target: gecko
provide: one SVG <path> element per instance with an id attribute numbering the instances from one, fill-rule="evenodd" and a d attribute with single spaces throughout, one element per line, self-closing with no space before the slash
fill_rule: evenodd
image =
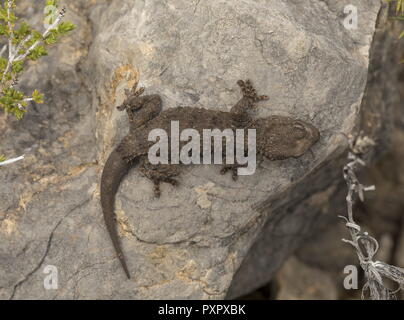
<path id="1" fill-rule="evenodd" d="M 131 277 L 121 246 L 118 234 L 114 208 L 115 197 L 122 179 L 128 172 L 131 167 L 137 165 L 141 173 L 153 183 L 155 196 L 160 197 L 160 186 L 162 182 L 177 186 L 177 179 L 184 164 L 151 164 L 148 159 L 148 152 L 153 143 L 148 140 L 149 132 L 156 128 L 163 129 L 170 133 L 170 125 L 172 121 L 178 121 L 180 129 L 189 128 L 195 129 L 200 133 L 205 129 L 256 129 L 256 150 L 257 156 L 271 160 L 280 160 L 300 157 L 314 145 L 320 138 L 319 130 L 313 125 L 303 121 L 289 117 L 275 115 L 263 118 L 255 119 L 251 114 L 257 102 L 267 100 L 268 96 L 259 96 L 249 80 L 240 80 L 236 83 L 241 88 L 242 98 L 231 108 L 230 112 L 202 108 L 186 107 L 176 107 L 162 111 L 162 98 L 157 94 L 143 95 L 145 88 L 137 88 L 137 82 L 131 90 L 125 89 L 126 98 L 121 105 L 116 108 L 121 111 L 126 111 L 129 119 L 129 132 L 111 153 L 105 163 L 101 177 L 100 192 L 101 205 L 106 227 L 110 237 L 117 256 L 128 279 Z M 222 165 L 221 174 L 231 171 L 233 179 L 237 179 L 237 169 L 241 166 L 237 163 L 230 165 Z"/>

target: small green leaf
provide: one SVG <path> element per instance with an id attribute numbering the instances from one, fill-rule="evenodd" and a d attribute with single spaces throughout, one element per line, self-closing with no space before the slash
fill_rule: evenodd
<path id="1" fill-rule="evenodd" d="M 47 0 L 45 4 L 47 6 L 57 6 L 58 4 L 58 0 Z"/>
<path id="2" fill-rule="evenodd" d="M 49 35 L 44 41 L 44 42 L 46 45 L 50 45 L 56 43 L 57 41 L 57 37 L 54 35 Z"/>
<path id="3" fill-rule="evenodd" d="M 32 41 L 35 42 L 38 40 L 41 40 L 42 38 L 42 34 L 39 32 L 35 30 L 33 30 L 32 33 Z"/>
<path id="4" fill-rule="evenodd" d="M 8 81 L 12 80 L 12 75 L 9 73 L 8 73 L 4 75 L 4 80 Z"/>
<path id="5" fill-rule="evenodd" d="M 56 43 L 58 39 L 57 36 L 57 32 L 58 34 L 57 30 L 51 30 L 48 36 L 44 39 L 44 43 L 48 45 L 50 45 Z"/>
<path id="6" fill-rule="evenodd" d="M 48 55 L 47 54 L 47 52 L 43 45 L 39 45 L 35 48 L 34 48 L 28 56 L 28 58 L 34 61 L 39 59 L 40 57 Z"/>
<path id="7" fill-rule="evenodd" d="M 23 22 L 18 29 L 14 30 L 14 35 L 18 38 L 23 39 L 29 35 L 31 31 L 31 29 L 27 23 L 25 22 Z"/>
<path id="8" fill-rule="evenodd" d="M 25 106 L 27 105 L 25 101 L 23 101 L 24 97 L 24 93 L 20 92 L 13 88 L 8 88 L 3 90 L 3 91 L 0 95 L 0 107 L 2 107 L 5 111 L 14 115 L 18 120 L 21 119 L 26 111 Z"/>
<path id="9" fill-rule="evenodd" d="M 3 73 L 7 65 L 7 60 L 1 57 L 0 58 L 0 73 Z"/>
<path id="10" fill-rule="evenodd" d="M 38 103 L 43 103 L 44 101 L 43 102 L 44 95 L 39 93 L 39 91 L 38 90 L 34 90 L 33 94 L 32 92 L 32 97 L 35 102 Z"/>
<path id="11" fill-rule="evenodd" d="M 402 0 L 397 0 L 396 9 L 396 13 L 398 14 L 400 10 L 400 9 L 404 10 L 404 3 L 403 3 L 404 1 Z"/>
<path id="12" fill-rule="evenodd" d="M 16 61 L 18 62 L 13 62 L 12 67 L 12 71 L 16 74 L 20 73 L 21 71 L 22 73 L 23 67 L 23 62 L 21 61 Z"/>
<path id="13" fill-rule="evenodd" d="M 26 111 L 25 109 L 19 109 L 17 106 L 15 109 L 14 107 L 13 113 L 17 120 L 21 120 L 23 117 Z"/>
<path id="14" fill-rule="evenodd" d="M 399 37 L 399 39 L 403 38 L 404 36 L 404 30 L 403 30 Z"/>
<path id="15" fill-rule="evenodd" d="M 57 29 L 60 34 L 65 34 L 75 29 L 75 25 L 72 23 L 68 21 L 64 22 L 62 22 L 59 24 Z"/>
<path id="16" fill-rule="evenodd" d="M 7 21 L 8 21 L 7 10 L 4 8 L 0 8 L 0 20 Z"/>
<path id="17" fill-rule="evenodd" d="M 0 162 L 2 162 L 6 160 L 6 157 L 4 155 L 0 154 Z"/>
<path id="18" fill-rule="evenodd" d="M 8 33 L 7 29 L 6 29 L 5 25 L 1 24 L 0 25 L 0 35 L 7 35 Z"/>

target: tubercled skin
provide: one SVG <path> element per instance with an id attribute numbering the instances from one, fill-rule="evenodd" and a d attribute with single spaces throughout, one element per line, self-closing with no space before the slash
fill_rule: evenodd
<path id="1" fill-rule="evenodd" d="M 118 258 L 127 277 L 131 278 L 118 236 L 114 210 L 115 197 L 121 181 L 133 164 L 137 164 L 141 173 L 153 183 L 155 196 L 160 197 L 160 183 L 165 182 L 175 186 L 179 184 L 176 179 L 184 164 L 180 163 L 180 150 L 190 142 L 184 137 L 187 135 L 195 137 L 197 133 L 203 147 L 199 149 L 199 155 L 192 153 L 192 159 L 197 156 L 204 162 L 212 158 L 213 149 L 209 139 L 203 139 L 205 130 L 218 130 L 217 133 L 227 136 L 229 132 L 224 130 L 231 128 L 249 133 L 245 136 L 237 138 L 236 131 L 236 156 L 233 164 L 226 164 L 222 166 L 221 175 L 231 170 L 234 181 L 240 175 L 250 174 L 256 170 L 256 155 L 272 160 L 280 160 L 292 157 L 299 157 L 312 147 L 320 138 L 320 133 L 314 126 L 303 121 L 287 117 L 274 116 L 258 119 L 252 119 L 249 113 L 256 103 L 268 99 L 268 96 L 258 96 L 250 81 L 239 80 L 237 84 L 241 87 L 242 97 L 232 108 L 230 112 L 217 111 L 200 108 L 182 107 L 172 108 L 162 111 L 162 100 L 158 94 L 143 95 L 144 87 L 137 90 L 137 85 L 126 92 L 127 98 L 117 109 L 127 112 L 130 124 L 129 133 L 111 153 L 105 164 L 101 178 L 101 204 L 106 226 Z M 167 155 L 168 162 L 152 163 L 149 158 L 149 152 L 158 139 L 162 141 L 152 151 L 156 159 Z M 167 146 L 170 140 L 179 142 L 177 146 Z M 193 129 L 186 132 L 182 140 L 179 133 L 187 129 Z M 229 161 L 234 154 L 234 147 L 233 154 L 227 154 Z M 220 156 L 225 156 L 222 151 L 228 148 L 222 148 Z M 189 151 L 196 149 L 188 145 Z M 185 162 L 191 161 L 187 157 Z"/>

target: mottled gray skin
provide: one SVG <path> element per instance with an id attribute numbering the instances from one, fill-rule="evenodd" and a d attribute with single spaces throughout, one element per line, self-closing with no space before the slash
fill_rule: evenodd
<path id="1" fill-rule="evenodd" d="M 157 128 L 163 129 L 169 134 L 172 121 L 178 121 L 180 130 L 191 128 L 196 130 L 202 135 L 202 129 L 256 129 L 256 141 L 257 155 L 272 160 L 280 160 L 292 157 L 298 157 L 302 155 L 318 141 L 320 137 L 319 131 L 313 126 L 305 122 L 287 117 L 275 116 L 254 120 L 249 114 L 255 103 L 259 101 L 268 99 L 267 96 L 258 96 L 250 82 L 241 80 L 237 82 L 241 88 L 243 96 L 237 104 L 228 112 L 210 110 L 201 108 L 179 107 L 161 111 L 162 99 L 157 95 L 149 95 L 141 96 L 145 89 L 136 90 L 136 86 L 130 91 L 126 92 L 127 98 L 118 109 L 127 111 L 130 123 L 130 132 L 111 154 L 105 164 L 101 179 L 101 203 L 106 225 L 119 260 L 128 278 L 131 277 L 121 248 L 116 225 L 114 211 L 115 196 L 121 181 L 133 164 L 137 162 L 142 173 L 154 183 L 154 192 L 157 198 L 160 194 L 159 183 L 164 182 L 174 185 L 179 184 L 173 177 L 179 176 L 181 165 L 153 165 L 148 162 L 147 153 L 154 142 L 148 141 L 148 136 L 150 131 Z M 224 166 L 221 171 L 222 175 L 230 169 L 233 174 L 233 179 L 237 179 L 237 172 L 238 164 Z"/>

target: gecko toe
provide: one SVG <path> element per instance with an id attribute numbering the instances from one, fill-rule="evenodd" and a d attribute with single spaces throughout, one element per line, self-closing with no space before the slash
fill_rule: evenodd
<path id="1" fill-rule="evenodd" d="M 155 198 L 160 198 L 161 194 L 160 187 L 160 183 L 159 181 L 155 181 L 154 184 L 154 194 Z"/>
<path id="2" fill-rule="evenodd" d="M 179 184 L 179 182 L 175 179 L 171 178 L 167 178 L 166 180 L 165 178 L 165 182 L 171 184 L 173 186 L 178 186 Z"/>
<path id="3" fill-rule="evenodd" d="M 222 167 L 220 171 L 220 174 L 223 175 L 227 173 L 228 171 L 232 169 L 232 166 L 226 165 Z"/>

